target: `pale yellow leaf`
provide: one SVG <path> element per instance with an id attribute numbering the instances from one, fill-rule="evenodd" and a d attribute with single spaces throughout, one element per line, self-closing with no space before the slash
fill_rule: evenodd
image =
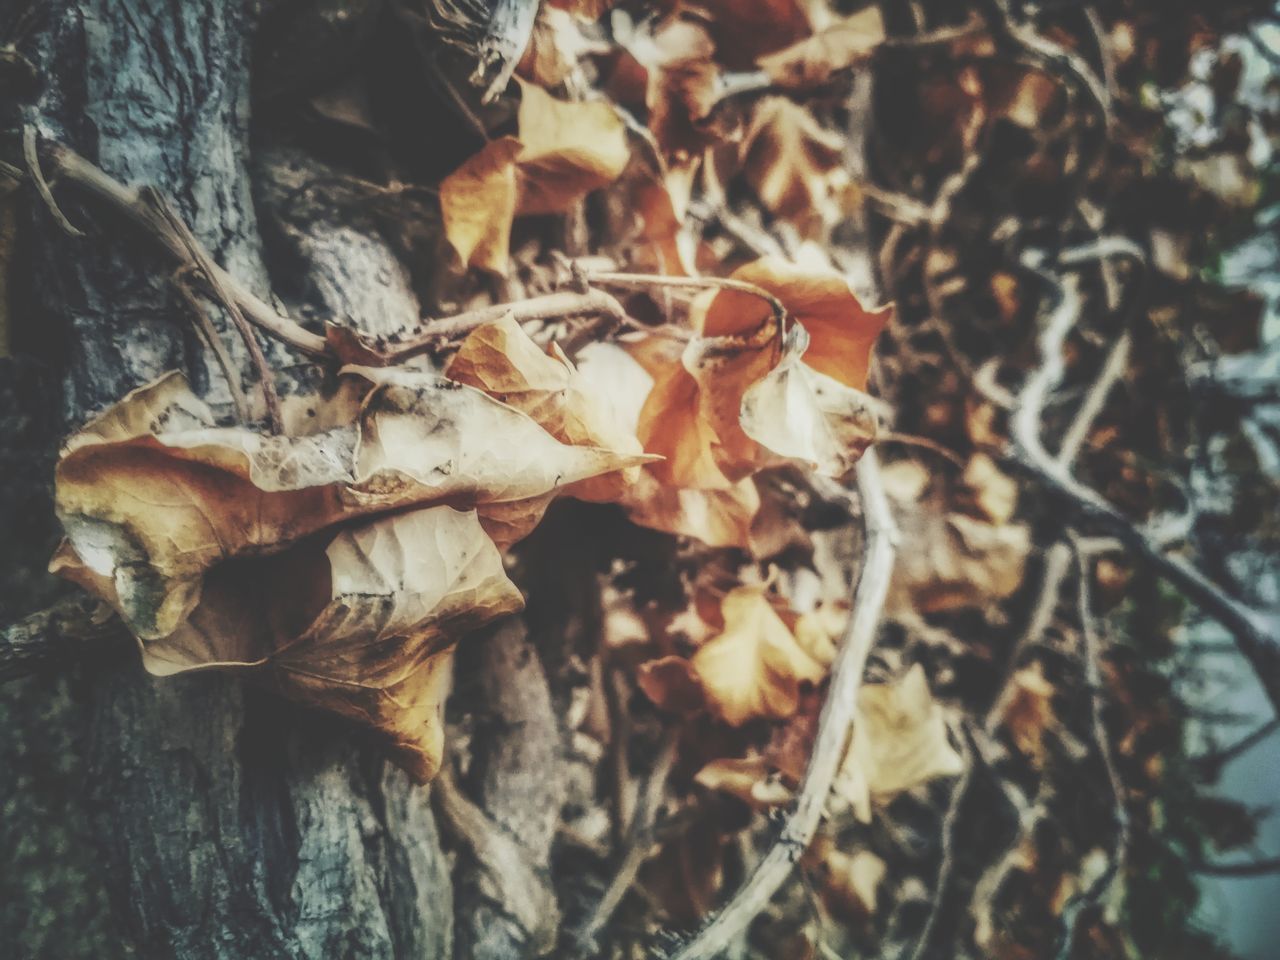
<path id="1" fill-rule="evenodd" d="M 743 586 L 730 591 L 722 602 L 724 630 L 694 653 L 691 663 L 706 693 L 710 710 L 730 725 L 738 726 L 754 718 L 782 719 L 793 714 L 798 707 L 801 682 L 818 683 L 826 676 L 826 668 L 802 648 L 768 600 L 763 586 Z"/>

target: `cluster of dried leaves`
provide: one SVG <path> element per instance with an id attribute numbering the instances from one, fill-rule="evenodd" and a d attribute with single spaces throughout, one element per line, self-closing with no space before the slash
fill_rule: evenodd
<path id="1" fill-rule="evenodd" d="M 1109 553 L 1054 572 L 1044 548 L 1065 547 L 1060 506 L 1020 489 L 1007 454 L 1009 394 L 1032 365 L 1041 291 L 1011 251 L 1107 232 L 1172 235 L 1187 250 L 1191 223 L 1151 225 L 1139 207 L 1154 187 L 1183 181 L 1149 171 L 1161 140 L 1160 111 L 1120 90 L 1148 70 L 1172 88 L 1193 51 L 1210 48 L 1248 5 L 1158 26 L 1151 4 L 1114 3 L 1104 19 L 1070 10 L 1014 20 L 1002 4 L 903 4 L 905 23 L 887 22 L 881 6 L 798 0 L 672 0 L 651 4 L 546 1 L 513 81 L 495 105 L 444 71 L 455 124 L 484 131 L 471 153 L 437 179 L 439 217 L 430 282 L 437 305 L 510 304 L 483 322 L 401 330 L 392 340 L 441 333 L 429 350 L 387 366 L 359 331 L 328 330 L 334 360 L 322 391 L 287 397 L 279 435 L 220 421 L 177 374 L 135 391 L 69 439 L 57 471 L 57 507 L 68 537 L 53 566 L 109 603 L 134 635 L 153 674 L 230 667 L 372 729 L 420 780 L 440 769 L 454 646 L 466 632 L 522 608 L 521 578 L 582 551 L 580 523 L 620 532 L 587 575 L 598 626 L 565 728 L 580 790 L 559 859 L 603 883 L 628 831 L 644 862 L 620 925 L 580 908 L 600 948 L 633 957 L 661 927 L 694 927 L 719 905 L 771 835 L 770 811 L 785 813 L 805 772 L 860 562 L 843 480 L 879 434 L 888 460 L 882 477 L 902 539 L 881 633 L 819 838 L 802 857 L 807 882 L 778 900 L 752 933 L 752 956 L 813 957 L 875 941 L 927 950 L 944 931 L 960 944 L 949 956 L 1050 957 L 1079 909 L 1092 909 L 1076 956 L 1122 956 L 1125 942 L 1172 959 L 1185 946 L 1131 916 L 1166 850 L 1158 821 L 1169 783 L 1162 761 L 1181 733 L 1170 687 L 1144 658 L 1165 655 L 1174 612 L 1127 625 L 1137 639 L 1103 661 L 1085 649 L 1091 624 L 1059 590 L 1095 594 L 1117 620 L 1157 603 L 1154 587 Z M 1135 514 L 1155 514 L 1168 490 L 1156 468 L 1183 434 L 1167 403 L 1140 403 L 1143 385 L 1181 373 L 1180 343 L 1159 324 L 1193 279 L 1159 272 L 1152 315 L 1130 334 L 1149 350 L 1128 377 L 1130 409 L 1094 408 L 1076 448 L 1100 491 Z M 1071 341 L 1071 388 L 1082 394 L 1125 323 L 1117 290 L 1135 277 L 1107 266 L 1088 279 L 1089 325 Z M 601 821 L 605 748 L 621 759 L 614 792 L 629 797 L 664 739 L 676 743 L 660 817 Z M 359 75 L 309 99 L 329 129 L 379 133 L 382 122 Z M 625 320 L 545 316 L 523 306 L 549 291 L 624 291 Z M 504 559 L 561 497 L 603 506 L 563 508 L 553 549 L 543 539 Z M 581 907 L 592 885 L 566 869 L 560 893 Z M 963 895 L 942 903 L 955 861 L 964 864 Z M 877 274 L 898 308 L 872 307 Z M 1248 344 L 1228 315 L 1213 334 Z M 1113 764 L 1127 789 L 1106 800 Z"/>

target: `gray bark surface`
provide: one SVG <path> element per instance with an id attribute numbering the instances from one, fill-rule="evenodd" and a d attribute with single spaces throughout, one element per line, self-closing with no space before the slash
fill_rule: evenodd
<path id="1" fill-rule="evenodd" d="M 337 721 L 284 704 L 228 675 L 151 679 L 130 656 L 91 679 L 88 790 L 112 901 L 140 955 L 150 958 L 437 958 L 452 954 L 452 893 L 427 794 Z M 151 184 L 167 194 L 218 263 L 261 296 L 270 296 L 252 196 L 248 150 L 250 48 L 258 4 L 244 0 L 52 0 L 25 50 L 46 79 L 46 87 L 27 115 L 44 136 L 70 144 L 126 185 Z M 89 234 L 82 240 L 62 234 L 47 211 L 34 209 L 29 232 L 37 268 L 32 297 L 65 340 L 62 408 L 68 430 L 136 385 L 181 366 L 216 404 L 228 397 L 219 372 L 209 368 L 168 283 L 170 271 L 146 238 L 105 212 L 70 202 L 60 190 L 67 216 Z M 329 245 L 350 241 L 349 275 L 377 267 L 370 241 L 335 237 Z M 293 361 L 269 350 L 282 367 Z"/>

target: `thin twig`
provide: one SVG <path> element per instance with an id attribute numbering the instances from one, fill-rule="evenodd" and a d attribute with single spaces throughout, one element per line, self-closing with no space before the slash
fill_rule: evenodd
<path id="1" fill-rule="evenodd" d="M 1193 872 L 1206 875 L 1243 878 L 1263 876 L 1272 874 L 1280 873 L 1280 857 L 1235 863 L 1217 863 L 1200 861 L 1194 862 L 1190 865 Z"/>
<path id="2" fill-rule="evenodd" d="M 0 682 L 33 674 L 47 667 L 61 667 L 122 631 L 118 621 L 107 608 L 84 592 L 77 590 L 66 595 L 46 609 L 31 614 L 16 622 L 0 628 Z"/>
<path id="3" fill-rule="evenodd" d="M 1102 372 L 1089 391 L 1076 417 L 1069 427 L 1060 446 L 1056 459 L 1059 466 L 1065 467 L 1074 462 L 1096 419 L 1104 407 L 1109 393 L 1123 375 L 1127 366 L 1132 342 L 1131 335 L 1126 331 L 1111 349 L 1104 364 Z"/>
<path id="4" fill-rule="evenodd" d="M 46 159 L 59 178 L 75 185 L 125 216 L 159 242 L 174 259 L 183 264 L 190 262 L 189 252 L 182 241 L 143 199 L 139 190 L 124 186 L 89 161 L 63 145 L 55 144 L 46 149 Z M 248 319 L 270 335 L 304 353 L 314 356 L 325 356 L 328 352 L 324 338 L 305 329 L 292 319 L 282 316 L 266 303 L 242 286 L 224 270 L 215 264 L 214 269 Z"/>
<path id="5" fill-rule="evenodd" d="M 252 418 L 251 413 L 238 370 L 234 366 L 223 342 L 195 291 L 185 275 L 192 271 L 190 267 L 178 270 L 173 279 L 174 286 L 187 303 L 193 316 L 195 328 L 213 355 L 226 380 L 240 423 L 248 423 Z"/>
<path id="6" fill-rule="evenodd" d="M 519 323 L 562 319 L 593 314 L 608 316 L 615 325 L 627 323 L 629 319 L 623 307 L 615 298 L 602 290 L 560 291 L 523 300 L 486 306 L 450 317 L 427 321 L 422 331 L 410 338 L 392 343 L 375 342 L 347 327 L 329 327 L 330 338 L 339 337 L 344 345 L 336 349 L 342 358 L 379 365 L 390 365 L 439 348 L 464 336 L 479 327 L 509 317 Z"/>
<path id="7" fill-rule="evenodd" d="M 1061 918 L 1063 933 L 1055 960 L 1070 960 L 1074 947 L 1078 919 L 1085 909 L 1101 902 L 1124 872 L 1130 839 L 1130 828 L 1124 785 L 1115 761 L 1103 716 L 1105 694 L 1099 666 L 1100 648 L 1089 597 L 1090 569 L 1088 556 L 1074 539 L 1078 577 L 1078 608 L 1082 639 L 1082 658 L 1086 685 L 1089 693 L 1091 730 L 1099 756 L 1104 766 L 1111 795 L 1113 824 L 1115 829 L 1114 850 L 1103 873 L 1094 880 L 1087 889 L 1071 899 L 1063 910 Z"/>
<path id="8" fill-rule="evenodd" d="M 1208 780 L 1216 780 L 1224 766 L 1242 755 L 1280 730 L 1280 718 L 1274 718 L 1227 746 L 1190 758 L 1190 762 L 1197 770 L 1200 776 Z"/>
<path id="9" fill-rule="evenodd" d="M 1043 577 L 1037 601 L 1025 629 L 1007 658 L 1005 675 L 996 696 L 983 721 L 983 729 L 989 735 L 993 735 L 1002 721 L 1010 700 L 1014 694 L 1011 682 L 1026 651 L 1039 642 L 1052 622 L 1064 581 L 1070 569 L 1071 550 L 1065 542 L 1058 541 L 1045 554 Z"/>
<path id="10" fill-rule="evenodd" d="M 788 313 L 781 300 L 756 284 L 725 278 L 703 277 L 674 277 L 646 274 L 606 272 L 586 273 L 585 280 L 589 283 L 630 287 L 657 287 L 699 289 L 715 288 L 731 290 L 757 297 L 768 303 L 781 330 L 785 332 Z"/>
<path id="11" fill-rule="evenodd" d="M 23 156 L 29 178 L 41 199 L 60 228 L 71 237 L 80 238 L 84 237 L 84 232 L 71 223 L 59 206 L 43 173 L 38 153 L 37 132 L 33 124 L 28 123 L 23 125 L 22 138 Z"/>
<path id="12" fill-rule="evenodd" d="M 258 373 L 267 419 L 273 433 L 283 433 L 283 425 L 278 394 L 275 387 L 273 374 L 252 329 L 218 267 L 164 195 L 153 188 L 147 187 L 140 190 L 140 199 L 151 206 L 181 241 L 188 254 L 192 267 L 202 275 L 213 295 L 225 311 L 243 342 L 251 362 Z"/>
<path id="13" fill-rule="evenodd" d="M 678 739 L 671 735 L 659 755 L 639 797 L 636 811 L 628 829 L 625 844 L 625 852 L 610 883 L 576 936 L 580 957 L 591 956 L 597 952 L 599 935 L 605 930 L 614 913 L 631 887 L 641 867 L 650 855 L 655 840 L 655 826 L 668 779 L 676 758 Z"/>
<path id="14" fill-rule="evenodd" d="M 950 448 L 938 442 L 926 437 L 916 435 L 899 433 L 894 431 L 885 431 L 877 434 L 876 443 L 896 443 L 932 452 L 950 463 L 958 469 L 964 470 L 965 462 L 959 454 Z"/>
<path id="15" fill-rule="evenodd" d="M 820 718 L 813 751 L 793 809 L 777 840 L 723 911 L 689 943 L 674 956 L 673 960 L 710 960 L 725 951 L 767 905 L 815 835 L 830 788 L 841 764 L 856 712 L 857 695 L 868 655 L 876 638 L 894 564 L 897 533 L 884 492 L 874 451 L 867 451 L 855 470 L 866 526 L 865 562 L 852 601 L 852 615 L 843 637 Z"/>

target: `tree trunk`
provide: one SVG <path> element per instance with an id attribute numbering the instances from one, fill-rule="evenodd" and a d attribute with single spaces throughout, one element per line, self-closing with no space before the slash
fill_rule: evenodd
<path id="1" fill-rule="evenodd" d="M 336 721 L 280 703 L 230 677 L 209 675 L 152 680 L 131 657 L 102 671 L 92 683 L 89 789 L 115 905 L 145 958 L 447 957 L 452 953 L 452 892 L 428 796 Z M 44 89 L 27 115 L 43 136 L 68 143 L 125 184 L 154 186 L 166 194 L 222 267 L 263 297 L 271 296 L 251 189 L 248 127 L 251 41 L 260 5 L 250 0 L 49 0 L 23 50 L 44 77 Z M 32 295 L 66 340 L 62 397 L 66 428 L 73 428 L 89 414 L 165 370 L 180 366 L 215 403 L 228 399 L 220 374 L 203 359 L 168 280 L 172 268 L 133 228 L 100 208 L 67 201 L 66 215 L 88 233 L 82 240 L 61 232 L 49 210 L 35 209 L 28 238 L 36 258 Z M 330 241 L 326 257 L 345 264 L 343 280 L 378 272 L 379 241 L 353 235 Z M 343 283 L 349 302 L 373 288 Z M 380 298 L 412 295 L 379 282 Z"/>

